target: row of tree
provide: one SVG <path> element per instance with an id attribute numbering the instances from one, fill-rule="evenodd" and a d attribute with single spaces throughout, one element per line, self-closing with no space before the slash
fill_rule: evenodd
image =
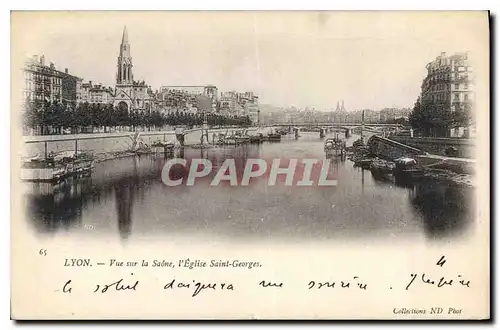
<path id="1" fill-rule="evenodd" d="M 40 129 L 43 134 L 55 134 L 62 133 L 63 129 L 69 129 L 73 132 L 85 130 L 92 131 L 97 127 L 104 127 L 105 132 L 112 127 L 129 127 L 134 130 L 136 127 L 159 128 L 166 126 L 187 126 L 189 127 L 203 125 L 206 116 L 207 124 L 211 126 L 226 126 L 230 125 L 251 126 L 251 119 L 247 116 L 225 116 L 213 113 L 208 113 L 205 115 L 201 113 L 187 113 L 178 111 L 165 114 L 157 111 L 146 112 L 142 111 L 130 111 L 116 107 L 111 104 L 96 104 L 82 103 L 75 107 L 64 103 L 56 103 L 45 102 L 41 104 L 27 103 L 23 119 L 25 128 Z"/>
<path id="2" fill-rule="evenodd" d="M 415 104 L 412 112 L 409 117 L 409 124 L 423 136 L 428 136 L 441 137 L 448 136 L 450 129 L 460 127 L 469 127 L 472 121 L 472 103 L 468 102 L 464 103 L 463 106 L 455 111 L 451 111 L 448 103 L 440 103 L 429 100 L 422 100 L 418 98 Z"/>

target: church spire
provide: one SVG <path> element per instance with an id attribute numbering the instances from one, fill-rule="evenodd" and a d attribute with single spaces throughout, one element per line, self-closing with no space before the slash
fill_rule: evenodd
<path id="1" fill-rule="evenodd" d="M 125 24 L 123 31 L 122 40 L 121 44 L 124 45 L 124 44 L 128 44 L 128 37 L 126 25 Z"/>
<path id="2" fill-rule="evenodd" d="M 117 76 L 117 84 L 128 85 L 133 83 L 132 63 L 132 59 L 130 51 L 130 46 L 128 42 L 128 37 L 127 30 L 126 26 L 124 26 L 121 45 L 120 46 L 120 50 L 118 59 Z"/>
<path id="3" fill-rule="evenodd" d="M 336 111 L 340 111 L 339 102 L 338 100 L 337 102 Z"/>
<path id="4" fill-rule="evenodd" d="M 344 100 L 342 100 L 342 104 L 341 109 L 343 111 L 345 111 L 344 102 Z"/>

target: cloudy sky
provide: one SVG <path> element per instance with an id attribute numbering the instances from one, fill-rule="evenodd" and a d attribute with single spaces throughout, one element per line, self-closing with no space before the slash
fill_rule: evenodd
<path id="1" fill-rule="evenodd" d="M 487 21 L 485 13 L 447 12 L 392 13 L 372 12 L 310 12 L 60 12 L 12 13 L 12 56 L 16 59 L 42 53 L 61 70 L 67 67 L 74 74 L 84 79 L 111 85 L 115 83 L 117 58 L 124 25 L 127 27 L 136 80 L 144 80 L 155 89 L 165 85 L 192 85 L 215 84 L 220 90 L 255 91 L 260 97 L 260 102 L 280 106 L 314 107 L 319 110 L 335 108 L 337 100 L 344 100 L 346 107 L 351 110 L 365 108 L 377 109 L 390 106 L 405 107 L 412 106 L 419 93 L 422 79 L 425 75 L 425 64 L 444 51 L 449 53 L 468 50 L 484 57 L 488 49 Z"/>

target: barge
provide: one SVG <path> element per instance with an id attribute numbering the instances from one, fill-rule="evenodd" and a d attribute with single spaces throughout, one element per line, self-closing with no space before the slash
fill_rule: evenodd
<path id="1" fill-rule="evenodd" d="M 326 154 L 327 157 L 332 156 L 344 156 L 346 152 L 346 145 L 345 141 L 342 140 L 337 137 L 335 138 L 327 138 L 325 141 L 324 146 L 324 150 Z"/>
<path id="2" fill-rule="evenodd" d="M 62 152 L 56 155 L 52 153 L 47 156 L 47 158 L 41 158 L 37 156 L 24 161 L 22 163 L 20 176 L 22 181 L 39 182 L 58 182 L 69 176 L 76 176 L 90 173 L 94 167 L 94 160 L 92 156 L 84 152 Z"/>

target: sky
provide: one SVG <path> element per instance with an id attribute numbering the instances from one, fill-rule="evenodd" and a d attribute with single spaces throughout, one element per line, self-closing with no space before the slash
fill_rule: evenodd
<path id="1" fill-rule="evenodd" d="M 16 59 L 42 54 L 60 70 L 69 69 L 70 73 L 91 81 L 111 86 L 115 84 L 117 61 L 123 28 L 127 26 L 135 80 L 144 80 L 155 89 L 169 85 L 216 85 L 220 91 L 254 91 L 260 98 L 259 103 L 322 110 L 334 110 L 337 102 L 343 100 L 348 110 L 379 109 L 386 107 L 412 107 L 419 93 L 422 80 L 426 74 L 425 65 L 443 52 L 450 53 L 468 51 L 479 56 L 474 58 L 484 59 L 488 51 L 488 21 L 485 13 L 477 12 L 266 12 L 111 12 L 14 12 L 11 17 L 12 37 L 12 57 Z"/>

